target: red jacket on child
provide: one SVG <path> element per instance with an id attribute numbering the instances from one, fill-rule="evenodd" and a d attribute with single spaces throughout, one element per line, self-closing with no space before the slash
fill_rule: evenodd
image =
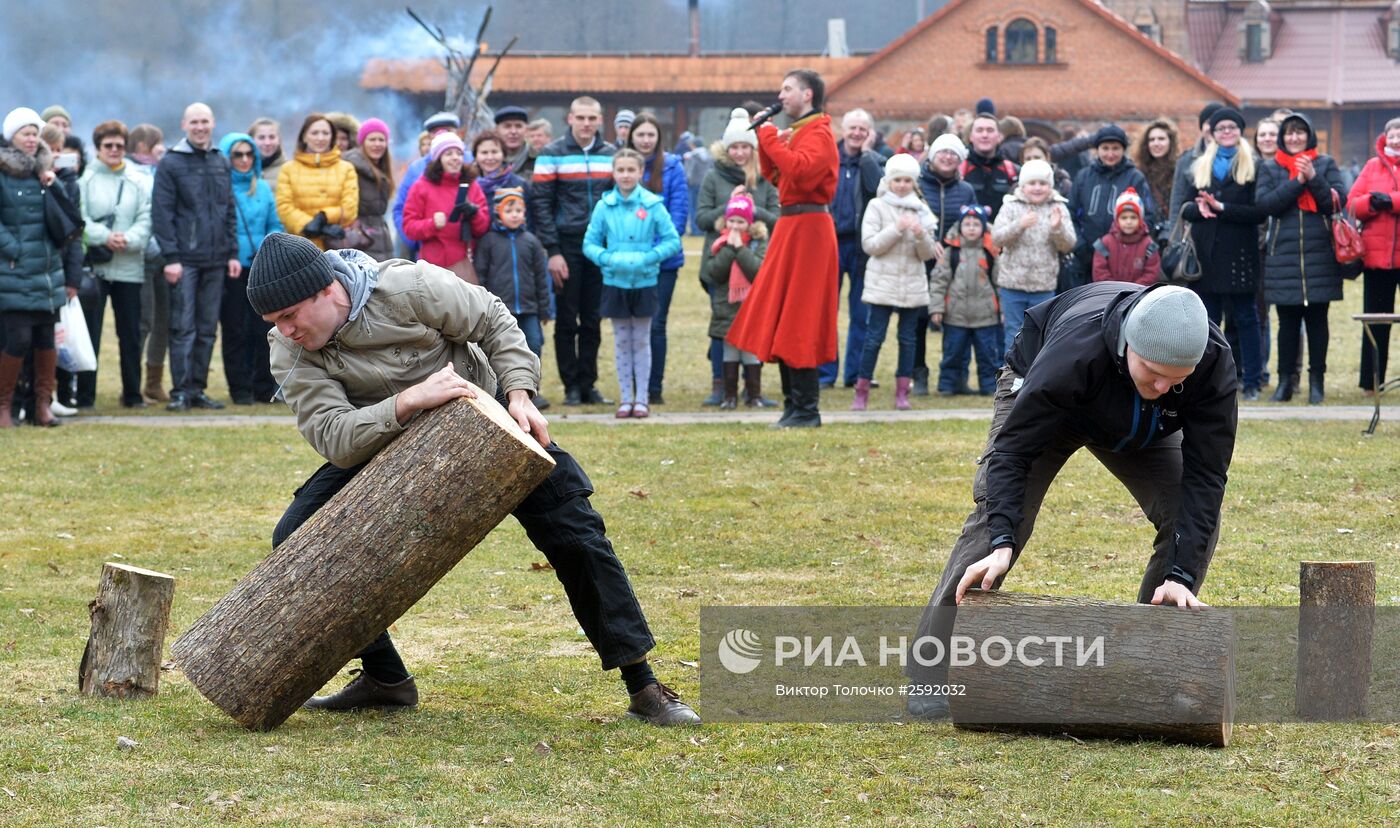
<path id="1" fill-rule="evenodd" d="M 1124 237 L 1116 223 L 1109 233 L 1095 243 L 1092 270 L 1093 281 L 1123 281 L 1149 286 L 1158 283 L 1161 270 L 1160 253 L 1156 244 L 1142 228 L 1132 237 Z"/>
<path id="2" fill-rule="evenodd" d="M 1389 195 L 1396 209 L 1400 209 L 1400 159 L 1391 158 L 1385 154 L 1386 139 L 1383 133 L 1377 141 L 1377 156 L 1369 159 L 1352 187 L 1346 203 L 1362 223 L 1362 239 L 1365 247 L 1364 266 L 1368 269 L 1400 269 L 1400 215 L 1393 211 L 1373 211 L 1368 197 L 1371 192 L 1380 192 Z"/>
<path id="3" fill-rule="evenodd" d="M 425 175 L 413 184 L 406 198 L 403 214 L 403 234 L 410 239 L 421 243 L 420 258 L 441 267 L 450 268 L 468 256 L 468 245 L 461 238 L 461 222 L 449 221 L 443 228 L 436 228 L 433 215 L 438 211 L 450 216 L 456 202 L 460 176 L 445 173 L 436 185 Z M 479 182 L 472 180 L 466 199 L 477 205 L 478 211 L 469 221 L 470 233 L 474 239 L 484 235 L 490 226 L 491 214 Z"/>

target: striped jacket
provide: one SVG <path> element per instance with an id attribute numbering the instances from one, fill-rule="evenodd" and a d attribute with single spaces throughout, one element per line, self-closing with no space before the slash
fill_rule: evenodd
<path id="1" fill-rule="evenodd" d="M 596 134 L 588 149 L 580 147 L 570 130 L 542 149 L 536 159 L 531 185 L 529 204 L 533 230 L 550 256 L 560 253 L 560 234 L 581 238 L 587 229 L 593 208 L 603 194 L 613 187 L 611 157 L 617 150 Z"/>

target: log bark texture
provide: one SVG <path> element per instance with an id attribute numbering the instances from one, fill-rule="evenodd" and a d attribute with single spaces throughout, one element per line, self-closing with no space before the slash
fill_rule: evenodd
<path id="1" fill-rule="evenodd" d="M 1321 562 L 1302 561 L 1300 565 L 1300 600 L 1296 697 L 1298 715 L 1303 719 L 1317 721 L 1342 721 L 1363 718 L 1366 714 L 1372 667 L 1375 600 L 1375 564 L 1371 561 Z"/>
<path id="2" fill-rule="evenodd" d="M 89 605 L 91 630 L 79 668 L 79 686 L 82 693 L 118 698 L 150 698 L 158 693 L 163 650 L 175 585 L 174 577 L 125 564 L 105 563 L 100 577 L 97 596 Z"/>
<path id="3" fill-rule="evenodd" d="M 948 684 L 965 686 L 965 695 L 949 696 L 953 724 L 962 729 L 1064 734 L 1085 738 L 1143 738 L 1224 748 L 1231 738 L 1235 697 L 1233 616 L 1225 610 L 1193 611 L 1175 607 L 1118 604 L 1077 597 L 1055 597 L 995 591 L 970 591 L 958 609 L 953 634 L 981 643 L 996 635 L 1016 647 L 1027 641 L 1026 658 L 1014 657 L 1000 667 L 983 660 L 980 643 L 976 663 L 962 667 L 950 664 Z M 1063 658 L 1059 663 L 1049 637 L 1070 637 L 1075 643 L 1061 642 Z M 1103 636 L 1102 667 L 1093 656 L 1092 641 Z M 1004 649 L 999 643 L 987 645 L 992 661 L 1000 660 Z M 1091 657 L 1080 665 L 1080 640 Z"/>
<path id="4" fill-rule="evenodd" d="M 411 607 L 541 483 L 555 464 L 533 439 L 522 432 L 500 405 L 483 394 L 475 400 L 458 400 L 420 415 L 400 437 L 386 447 L 347 485 L 175 641 L 171 654 L 186 676 L 204 696 L 247 728 L 266 731 L 279 725 L 356 654 Z"/>

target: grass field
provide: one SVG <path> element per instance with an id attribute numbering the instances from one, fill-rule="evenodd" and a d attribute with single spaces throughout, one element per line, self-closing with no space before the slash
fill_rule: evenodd
<path id="1" fill-rule="evenodd" d="M 320 462 L 289 425 L 172 429 L 106 425 L 0 433 L 0 578 L 0 825 L 827 825 L 1385 825 L 1400 822 L 1400 728 L 1395 725 L 1245 725 L 1227 750 L 963 733 L 945 725 L 727 725 L 666 732 L 624 719 L 626 697 L 616 676 L 603 673 L 568 610 L 562 590 L 514 522 L 508 520 L 396 625 L 395 635 L 424 697 L 419 710 L 392 715 L 297 714 L 272 734 L 249 734 L 209 704 L 176 672 L 166 672 L 159 697 L 141 704 L 80 697 L 75 680 L 101 564 L 115 559 L 177 576 L 172 639 L 266 554 L 272 528 L 296 487 Z M 698 615 L 705 605 L 922 605 L 969 507 L 972 465 L 986 434 L 983 422 L 832 424 L 816 432 L 780 433 L 756 426 L 680 425 L 664 428 L 614 428 L 555 419 L 553 435 L 581 459 L 658 640 L 656 671 L 705 711 L 698 684 Z M 1393 425 L 1368 441 L 1355 423 L 1243 422 L 1224 511 L 1224 529 L 1204 597 L 1218 605 L 1295 604 L 1298 559 L 1376 559 L 1379 603 L 1400 605 L 1399 526 Z M 1008 589 L 1132 600 L 1153 532 L 1130 499 L 1087 455 L 1073 459 L 1047 500 L 1034 542 L 1008 580 Z M 701 349 L 677 358 L 675 406 L 690 410 L 709 384 Z M 678 290 L 677 326 L 699 336 L 702 314 L 692 277 Z M 1338 374 L 1355 369 L 1351 323 L 1335 332 Z M 139 743 L 129 752 L 117 748 L 119 735 Z"/>

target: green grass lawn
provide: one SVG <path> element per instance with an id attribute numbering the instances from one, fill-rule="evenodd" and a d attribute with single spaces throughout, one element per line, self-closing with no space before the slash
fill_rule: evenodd
<path id="1" fill-rule="evenodd" d="M 1227 750 L 965 733 L 944 725 L 721 725 L 667 732 L 627 720 L 621 682 L 600 672 L 557 583 L 512 520 L 495 532 L 396 625 L 395 635 L 423 696 L 419 710 L 392 715 L 297 714 L 271 734 L 246 733 L 170 671 L 154 701 L 122 703 L 79 696 L 75 679 L 101 564 L 114 559 L 171 573 L 178 578 L 170 641 L 267 553 L 272 525 L 318 460 L 290 426 L 189 429 L 98 426 L 0 433 L 0 509 L 11 517 L 0 530 L 0 818 L 5 825 L 595 825 L 692 824 L 1147 825 L 1386 825 L 1400 820 L 1400 730 L 1394 725 L 1247 725 Z M 778 433 L 762 427 L 709 425 L 624 429 L 566 422 L 555 423 L 555 436 L 581 459 L 597 486 L 596 500 L 659 640 L 656 671 L 705 711 L 698 682 L 698 614 L 703 605 L 922 605 L 970 504 L 970 478 L 986 424 L 971 422 L 834 425 L 816 432 Z M 1387 433 L 1365 441 L 1354 423 L 1245 422 L 1225 503 L 1223 535 L 1203 597 L 1218 605 L 1295 604 L 1298 559 L 1377 559 L 1379 603 L 1400 605 L 1396 472 L 1400 462 Z M 1132 600 L 1153 533 L 1126 493 L 1086 455 L 1072 460 L 1046 502 L 1035 540 L 1008 582 L 1009 589 Z M 119 735 L 138 741 L 134 751 L 118 750 Z"/>
<path id="2" fill-rule="evenodd" d="M 665 405 L 657 408 L 654 413 L 701 410 L 699 402 L 711 392 L 711 371 L 707 355 L 710 308 L 697 280 L 700 239 L 686 236 L 687 263 L 679 278 L 668 323 L 669 352 L 666 372 Z M 1332 305 L 1330 324 L 1328 402 L 1338 404 L 1366 404 L 1357 386 L 1360 357 L 1361 328 L 1349 317 L 1361 309 L 1361 282 L 1347 282 L 1345 300 Z M 130 413 L 165 414 L 162 407 L 131 412 L 119 406 L 120 384 L 117 341 L 109 312 L 100 360 L 97 414 L 114 415 Z M 898 350 L 892 324 L 877 367 L 876 378 L 884 386 L 872 393 L 871 409 L 893 409 L 893 374 Z M 617 389 L 610 324 L 604 319 L 602 326 L 603 339 L 599 357 L 599 388 L 609 399 L 617 399 Z M 553 342 L 553 326 L 547 326 L 543 362 L 543 394 L 554 402 L 563 400 Z M 914 408 L 949 408 L 990 407 L 990 401 L 976 396 L 934 397 L 914 398 Z M 216 343 L 208 393 L 225 403 L 229 400 L 219 347 Z M 823 393 L 821 406 L 832 410 L 848 408 L 853 393 L 839 386 L 836 390 Z M 931 332 L 928 338 L 928 359 L 936 385 L 938 362 L 941 358 L 941 334 Z M 280 406 L 230 406 L 219 414 L 266 414 L 286 411 Z M 766 396 L 780 399 L 777 370 L 770 365 L 765 372 Z M 591 406 L 569 409 L 559 406 L 548 413 L 555 418 L 569 412 L 610 412 L 612 407 Z M 843 289 L 840 320 L 842 359 L 844 352 L 847 303 Z M 1302 394 L 1292 405 L 1301 405 L 1306 399 L 1306 375 Z M 177 415 L 191 418 L 206 414 L 199 411 Z M 1270 359 L 1269 370 L 1274 371 L 1275 361 Z M 975 388 L 975 373 L 970 379 Z"/>

